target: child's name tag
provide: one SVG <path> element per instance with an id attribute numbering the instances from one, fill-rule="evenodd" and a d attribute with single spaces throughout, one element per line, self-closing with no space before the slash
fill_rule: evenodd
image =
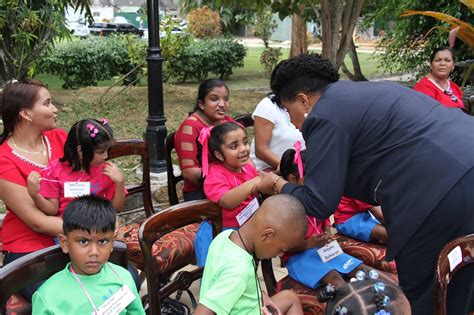
<path id="1" fill-rule="evenodd" d="M 254 198 L 236 217 L 237 220 L 239 224 L 239 226 L 242 226 L 255 212 L 259 207 L 259 204 L 257 198 Z"/>
<path id="2" fill-rule="evenodd" d="M 326 262 L 342 254 L 343 254 L 343 252 L 340 246 L 336 240 L 333 240 L 324 246 L 317 249 L 317 251 L 322 261 L 322 262 Z"/>
<path id="3" fill-rule="evenodd" d="M 122 311 L 135 300 L 135 296 L 129 288 L 125 285 L 124 285 L 117 291 L 101 305 L 97 311 L 97 313 L 93 312 L 93 314 L 104 315 L 117 315 Z"/>
<path id="4" fill-rule="evenodd" d="M 64 197 L 67 198 L 73 198 L 86 195 L 90 195 L 90 182 L 65 182 L 64 185 Z"/>

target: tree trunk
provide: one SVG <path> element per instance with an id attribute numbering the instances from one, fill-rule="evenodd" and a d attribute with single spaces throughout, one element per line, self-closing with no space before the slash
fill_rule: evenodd
<path id="1" fill-rule="evenodd" d="M 342 63 L 341 68 L 344 73 L 353 81 L 368 81 L 368 80 L 363 74 L 361 70 L 359 60 L 357 54 L 356 47 L 354 42 L 351 38 L 351 42 L 349 44 L 349 54 L 353 65 L 354 73 L 351 73 L 346 66 L 344 62 Z"/>
<path id="2" fill-rule="evenodd" d="M 328 59 L 339 69 L 342 65 L 350 43 L 352 39 L 352 35 L 363 5 L 363 0 L 321 0 L 321 16 L 322 38 L 322 57 Z"/>
<path id="3" fill-rule="evenodd" d="M 297 55 L 306 54 L 308 50 L 307 40 L 306 35 L 307 32 L 306 27 L 306 21 L 297 14 L 292 14 L 292 26 L 291 39 L 290 58 Z"/>

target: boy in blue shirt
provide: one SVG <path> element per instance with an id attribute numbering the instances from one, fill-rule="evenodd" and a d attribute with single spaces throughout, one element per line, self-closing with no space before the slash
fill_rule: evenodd
<path id="1" fill-rule="evenodd" d="M 33 296 L 33 314 L 145 314 L 133 279 L 129 271 L 117 265 L 107 262 L 113 249 L 114 235 L 116 220 L 116 213 L 110 201 L 94 196 L 84 196 L 76 199 L 67 206 L 63 215 L 63 234 L 59 234 L 59 241 L 63 252 L 69 254 L 71 261 L 63 270 L 55 274 L 44 283 Z"/>

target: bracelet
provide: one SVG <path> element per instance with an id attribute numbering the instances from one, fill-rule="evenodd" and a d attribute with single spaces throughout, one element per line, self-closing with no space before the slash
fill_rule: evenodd
<path id="1" fill-rule="evenodd" d="M 276 186 L 276 185 L 278 181 L 279 180 L 283 177 L 279 176 L 273 181 L 272 189 L 274 194 L 278 194 L 278 192 Z"/>

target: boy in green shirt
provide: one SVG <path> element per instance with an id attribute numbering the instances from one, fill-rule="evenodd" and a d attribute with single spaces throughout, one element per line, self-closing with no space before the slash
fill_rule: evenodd
<path id="1" fill-rule="evenodd" d="M 262 205 L 248 221 L 236 231 L 230 230 L 223 231 L 212 241 L 207 258 L 201 285 L 199 304 L 194 315 L 233 314 L 237 315 L 278 314 L 287 314 L 296 315 L 303 314 L 301 303 L 294 292 L 286 290 L 280 292 L 270 298 L 265 294 L 261 290 L 256 270 L 256 259 L 265 259 L 280 256 L 284 253 L 300 246 L 304 239 L 307 229 L 307 222 L 303 206 L 300 202 L 290 195 L 276 195 L 266 199 Z"/>
<path id="2" fill-rule="evenodd" d="M 116 213 L 110 201 L 94 196 L 84 196 L 76 199 L 67 206 L 63 215 L 63 234 L 59 234 L 59 241 L 63 252 L 69 254 L 71 261 L 65 268 L 48 279 L 33 296 L 33 314 L 145 314 L 142 304 L 132 277 L 129 271 L 117 265 L 107 262 L 113 249 Z"/>

